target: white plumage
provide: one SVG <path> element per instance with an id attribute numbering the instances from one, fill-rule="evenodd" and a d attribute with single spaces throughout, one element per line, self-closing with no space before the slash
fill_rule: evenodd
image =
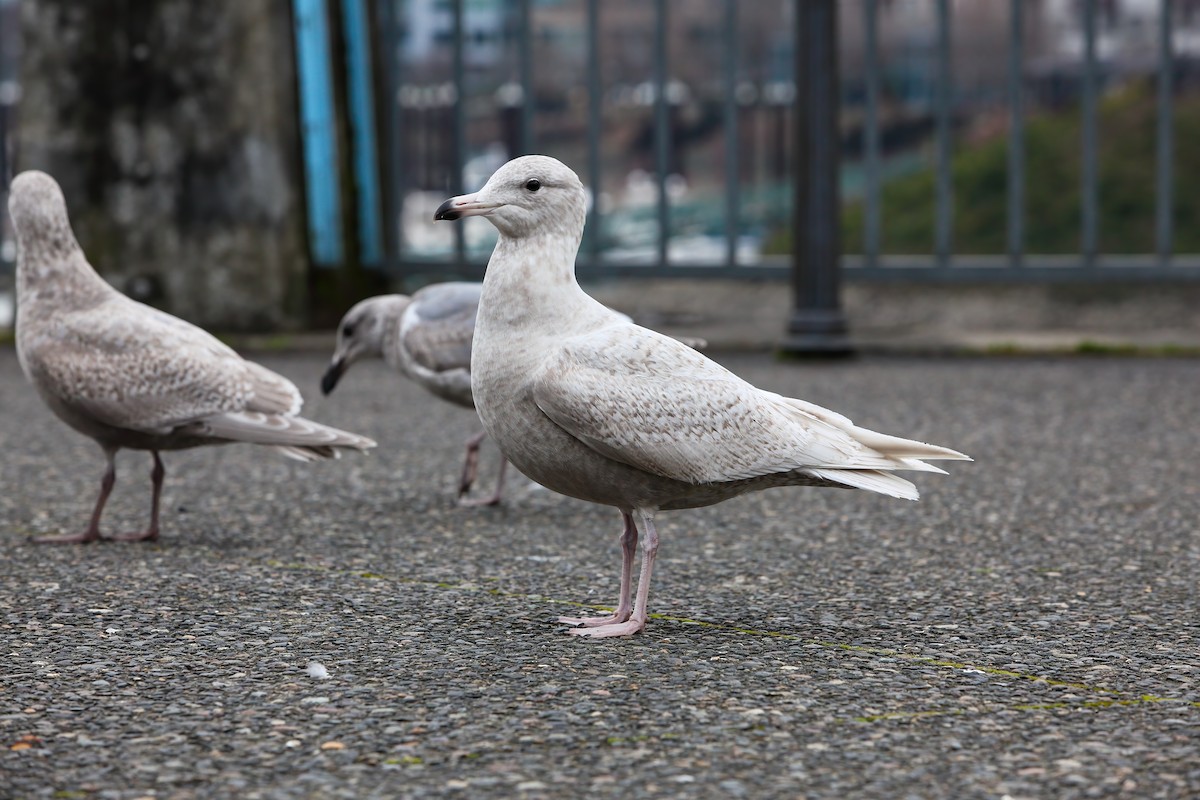
<path id="1" fill-rule="evenodd" d="M 970 460 L 957 451 L 861 429 L 843 416 L 806 402 L 760 390 L 678 341 L 636 325 L 586 295 L 574 279 L 574 261 L 584 227 L 586 196 L 576 175 L 558 161 L 544 156 L 525 156 L 503 166 L 477 194 L 450 198 L 437 211 L 438 220 L 485 215 L 501 232 L 485 277 L 476 326 L 471 375 L 475 404 L 487 432 L 517 468 L 549 489 L 621 509 L 624 521 L 621 597 L 615 615 L 562 621 L 583 626 L 570 632 L 590 636 L 629 635 L 645 626 L 649 582 L 658 544 L 653 518 L 659 510 L 705 506 L 749 491 L 787 485 L 852 487 L 915 500 L 917 489 L 895 471 L 942 471 L 923 462 L 928 459 Z M 631 598 L 632 563 L 640 522 L 646 537 L 636 605 Z"/>

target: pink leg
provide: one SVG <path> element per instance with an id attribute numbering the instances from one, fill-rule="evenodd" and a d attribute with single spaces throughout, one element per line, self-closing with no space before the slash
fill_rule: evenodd
<path id="1" fill-rule="evenodd" d="M 87 529 L 82 534 L 73 534 L 39 537 L 32 540 L 37 543 L 59 544 L 64 543 L 86 543 L 99 540 L 101 536 L 99 526 L 103 511 L 115 483 L 115 449 L 111 450 L 106 448 L 105 453 L 107 465 L 101 484 L 101 490 L 94 507 Z"/>
<path id="2" fill-rule="evenodd" d="M 467 440 L 464 464 L 460 479 L 459 496 L 460 501 L 468 492 L 476 479 L 478 466 L 479 450 L 482 442 L 486 437 L 486 431 L 481 431 Z"/>
<path id="3" fill-rule="evenodd" d="M 567 633 L 586 636 L 601 637 L 630 635 L 643 628 L 646 617 L 646 605 L 650 576 L 657 550 L 658 540 L 652 514 L 639 510 L 646 537 L 643 546 L 643 564 L 638 589 L 638 600 L 635 607 L 631 602 L 632 565 L 637 544 L 638 530 L 632 516 L 622 511 L 625 528 L 621 539 L 623 559 L 619 605 L 614 614 L 608 617 L 584 618 L 560 618 L 559 622 L 585 626 L 571 629 Z"/>
<path id="4" fill-rule="evenodd" d="M 150 527 L 146 531 L 139 533 L 113 535 L 107 538 L 112 541 L 156 541 L 159 537 L 159 515 L 161 488 L 165 474 L 165 470 L 157 451 L 152 451 L 154 465 L 151 472 L 152 484 L 152 501 Z"/>
<path id="5" fill-rule="evenodd" d="M 463 498 L 460 493 L 459 505 L 464 507 L 491 506 L 499 505 L 501 501 L 508 461 L 501 456 L 501 460 L 494 492 L 489 496 L 484 498 L 472 499 Z"/>

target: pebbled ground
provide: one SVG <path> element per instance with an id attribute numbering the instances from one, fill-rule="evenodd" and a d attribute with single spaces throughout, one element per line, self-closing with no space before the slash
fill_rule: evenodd
<path id="1" fill-rule="evenodd" d="M 619 514 L 550 493 L 514 475 L 505 506 L 460 510 L 452 498 L 464 441 L 479 423 L 375 365 L 358 365 L 329 399 L 318 394 L 323 354 L 271 355 L 259 360 L 295 380 L 310 400 L 307 415 L 375 437 L 382 445 L 370 456 L 305 466 L 246 445 L 168 454 L 163 538 L 158 544 L 32 545 L 29 536 L 74 530 L 85 523 L 103 467 L 99 449 L 50 417 L 6 349 L 0 355 L 0 763 L 0 798 L 720 797 L 897 798 L 1174 798 L 1200 795 L 1200 550 L 1199 535 L 1200 363 L 1192 360 L 870 359 L 842 364 L 780 364 L 765 356 L 716 354 L 728 367 L 763 387 L 828 405 L 868 427 L 952 446 L 976 457 L 976 464 L 948 464 L 951 476 L 915 475 L 924 496 L 920 504 L 833 490 L 775 489 L 706 509 L 664 513 L 648 630 L 632 639 L 591 641 L 565 636 L 555 617 L 616 600 Z M 140 530 L 148 514 L 149 457 L 126 452 L 105 529 Z M 497 451 L 486 444 L 480 485 L 490 489 Z"/>

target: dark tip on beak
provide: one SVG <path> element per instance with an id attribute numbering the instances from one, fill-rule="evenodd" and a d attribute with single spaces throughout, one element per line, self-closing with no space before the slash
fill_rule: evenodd
<path id="1" fill-rule="evenodd" d="M 460 219 L 461 215 L 458 211 L 452 209 L 455 198 L 450 198 L 443 202 L 437 209 L 433 220 L 438 221 L 444 220 L 449 221 L 454 221 Z"/>
<path id="2" fill-rule="evenodd" d="M 344 361 L 340 360 L 332 363 L 322 378 L 321 383 L 321 388 L 323 395 L 329 395 L 336 386 L 346 369 L 346 365 Z"/>

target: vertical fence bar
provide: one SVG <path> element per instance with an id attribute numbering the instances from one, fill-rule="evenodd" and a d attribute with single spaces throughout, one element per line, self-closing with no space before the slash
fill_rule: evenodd
<path id="1" fill-rule="evenodd" d="M 796 124 L 794 130 L 794 163 L 792 181 L 795 194 L 793 226 L 793 305 L 781 351 L 793 355 L 845 355 L 851 351 L 845 315 L 841 307 L 840 214 L 838 195 L 840 161 L 837 0 L 794 0 L 792 7 L 795 16 L 794 59 Z"/>
<path id="2" fill-rule="evenodd" d="M 658 263 L 665 266 L 668 262 L 669 226 L 669 203 L 666 191 L 666 179 L 669 168 L 670 150 L 670 117 L 667 94 L 668 72 L 667 34 L 667 0 L 656 0 L 654 8 L 655 12 L 654 95 L 654 134 L 658 197 L 657 212 L 659 229 L 658 246 Z"/>
<path id="3" fill-rule="evenodd" d="M 953 220 L 952 145 L 951 115 L 953 100 L 950 39 L 952 26 L 950 0 L 937 0 L 937 44 L 936 49 L 937 71 L 936 124 L 936 208 L 935 231 L 935 255 L 938 268 L 949 268 L 952 246 Z"/>
<path id="4" fill-rule="evenodd" d="M 1010 0 L 1010 27 L 1008 85 L 1010 120 L 1007 172 L 1008 205 L 1007 210 L 1007 238 L 1010 266 L 1021 267 L 1024 257 L 1025 169 L 1025 122 L 1023 73 L 1024 67 L 1024 23 L 1022 10 L 1025 0 Z"/>
<path id="5" fill-rule="evenodd" d="M 602 191 L 602 181 L 600 159 L 600 132 L 602 125 L 602 90 L 600 70 L 599 37 L 599 0 L 586 0 L 586 29 L 588 56 L 587 69 L 588 100 L 587 113 L 587 160 L 588 182 L 593 197 L 588 211 L 587 240 L 588 251 L 593 265 L 599 262 L 603 237 L 603 222 L 599 208 Z"/>
<path id="6" fill-rule="evenodd" d="M 1160 8 L 1158 53 L 1159 59 L 1158 74 L 1156 209 L 1156 247 L 1159 265 L 1163 267 L 1169 266 L 1173 249 L 1173 179 L 1174 151 L 1173 78 L 1174 64 L 1172 34 L 1172 0 L 1162 0 Z"/>
<path id="7" fill-rule="evenodd" d="M 379 152 L 383 155 L 386 183 L 383 188 L 383 263 L 390 270 L 395 270 L 400 260 L 400 253 L 402 232 L 396 223 L 400 215 L 400 176 L 403 171 L 400 167 L 400 112 L 400 79 L 400 72 L 397 65 L 397 31 L 401 29 L 396 23 L 396 0 L 380 0 L 376 6 L 379 22 L 379 35 L 376 45 L 379 51 L 379 64 L 383 90 L 383 128 L 384 144 Z"/>
<path id="8" fill-rule="evenodd" d="M 312 257 L 317 266 L 329 268 L 338 266 L 344 258 L 342 234 L 342 209 L 340 201 L 336 118 L 334 95 L 329 11 L 326 0 L 294 0 L 294 20 L 296 40 L 298 78 L 309 236 Z"/>
<path id="9" fill-rule="evenodd" d="M 523 155 L 533 153 L 533 127 L 535 104 L 532 75 L 532 53 L 533 49 L 531 0 L 519 0 L 518 13 L 519 79 L 522 91 L 522 97 L 519 140 Z"/>
<path id="10" fill-rule="evenodd" d="M 385 257 L 381 219 L 381 195 L 376 107 L 373 101 L 373 49 L 369 26 L 367 0 L 342 0 L 343 23 L 347 66 L 347 102 L 351 125 L 353 167 L 357 199 L 359 254 L 360 262 L 377 269 Z"/>
<path id="11" fill-rule="evenodd" d="M 6 209 L 14 165 L 13 140 L 12 132 L 15 125 L 18 99 L 17 85 L 20 40 L 17 22 L 19 9 L 16 5 L 0 1 L 0 209 Z M 15 242 L 12 238 L 11 222 L 6 223 L 0 218 L 0 274 L 11 273 L 14 266 Z"/>
<path id="12" fill-rule="evenodd" d="M 1081 152 L 1081 172 L 1082 176 L 1081 193 L 1081 254 L 1084 267 L 1090 268 L 1095 266 L 1098 252 L 1097 153 L 1097 115 L 1096 0 L 1083 0 L 1084 54 L 1081 105 L 1081 129 L 1082 133 Z"/>
<path id="13" fill-rule="evenodd" d="M 738 128 L 739 107 L 737 98 L 739 50 L 738 33 L 739 33 L 737 0 L 724 0 L 724 33 L 726 44 L 724 55 L 724 84 L 725 88 L 724 109 L 725 163 L 725 205 L 726 267 L 736 267 L 738 244 L 740 233 L 740 162 Z"/>
<path id="14" fill-rule="evenodd" d="M 454 172 L 451 178 L 451 194 L 456 195 L 464 193 L 463 178 L 463 169 L 465 161 L 466 139 L 465 125 L 464 8 L 465 0 L 452 0 L 453 34 L 452 77 L 453 89 L 452 104 L 453 132 L 452 161 Z M 455 261 L 460 264 L 466 263 L 464 225 L 454 225 Z"/>
<path id="15" fill-rule="evenodd" d="M 881 246 L 881 214 L 879 101 L 880 69 L 878 30 L 878 0 L 865 0 L 864 42 L 864 65 L 866 96 L 864 127 L 865 168 L 864 239 L 863 244 L 866 266 L 871 267 L 878 266 Z"/>

